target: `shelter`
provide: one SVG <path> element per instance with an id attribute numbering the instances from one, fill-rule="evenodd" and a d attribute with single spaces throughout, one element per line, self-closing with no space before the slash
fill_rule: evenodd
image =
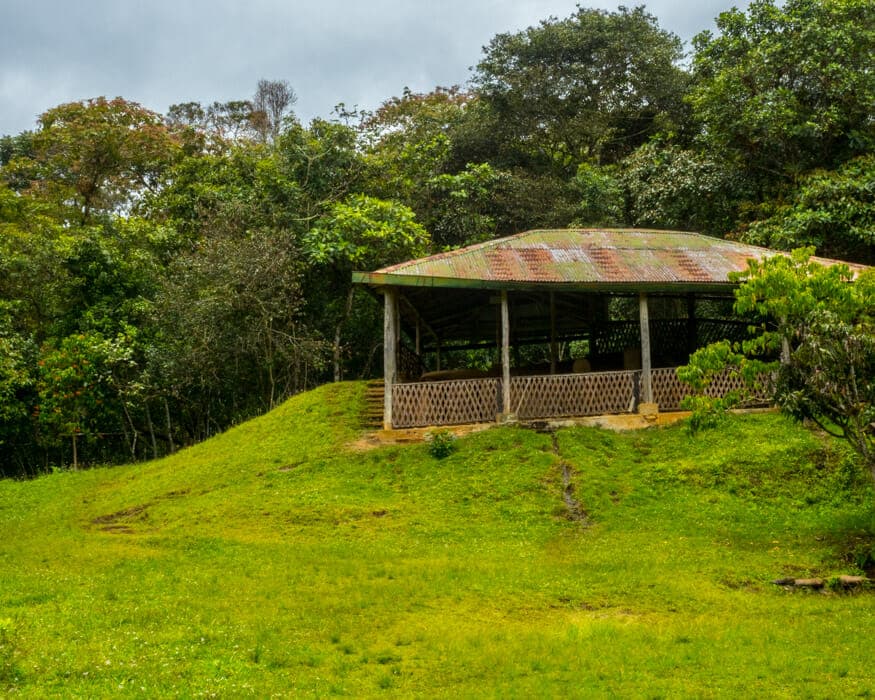
<path id="1" fill-rule="evenodd" d="M 353 280 L 384 296 L 384 427 L 393 428 L 491 421 L 511 416 L 527 419 L 629 412 L 646 404 L 650 410 L 676 410 L 687 390 L 674 371 L 697 348 L 715 340 L 743 338 L 746 327 L 731 315 L 733 284 L 728 274 L 747 269 L 747 261 L 778 254 L 771 250 L 686 232 L 633 229 L 535 230 L 376 270 L 353 273 Z M 740 385 L 737 377 L 726 375 L 710 388 L 719 395 Z"/>

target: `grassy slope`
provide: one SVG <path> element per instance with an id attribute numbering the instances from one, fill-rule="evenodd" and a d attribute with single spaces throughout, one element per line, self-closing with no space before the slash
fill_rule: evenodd
<path id="1" fill-rule="evenodd" d="M 875 606 L 871 595 L 787 593 L 767 581 L 787 574 L 835 574 L 851 570 L 842 558 L 856 537 L 871 542 L 875 526 L 873 495 L 848 466 L 804 431 L 771 414 L 733 419 L 723 430 L 691 439 L 680 427 L 619 435 L 589 428 L 560 431 L 555 450 L 550 437 L 514 428 L 495 429 L 460 440 L 458 453 L 439 463 L 420 445 L 353 453 L 341 447 L 354 437 L 361 385 L 325 386 L 204 444 L 157 462 L 74 474 L 60 473 L 27 483 L 0 482 L 0 684 L 25 696 L 376 694 L 491 696 L 557 695 L 838 697 L 875 693 L 871 661 L 875 654 Z M 565 517 L 560 463 L 572 467 L 578 496 L 593 523 L 587 529 Z"/>

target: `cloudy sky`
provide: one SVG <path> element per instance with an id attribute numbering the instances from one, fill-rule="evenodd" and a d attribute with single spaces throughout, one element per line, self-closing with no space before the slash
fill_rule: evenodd
<path id="1" fill-rule="evenodd" d="M 465 82 L 483 47 L 497 33 L 521 30 L 551 16 L 563 18 L 575 12 L 576 0 L 38 0 L 3 0 L 0 16 L 0 134 L 12 134 L 35 127 L 36 115 L 59 103 L 99 96 L 121 96 L 163 113 L 173 103 L 195 100 L 205 102 L 250 98 L 259 78 L 288 80 L 299 96 L 295 111 L 305 122 L 315 116 L 329 116 L 336 103 L 370 109 L 407 87 L 419 92 Z M 663 27 L 688 40 L 701 29 L 712 28 L 715 15 L 733 5 L 746 6 L 745 0 L 654 0 L 647 5 Z M 618 4 L 594 1 L 579 4 L 615 10 Z"/>

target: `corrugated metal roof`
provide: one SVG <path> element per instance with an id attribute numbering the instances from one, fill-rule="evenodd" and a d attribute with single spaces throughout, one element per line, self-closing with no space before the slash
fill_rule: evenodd
<path id="1" fill-rule="evenodd" d="M 610 286 L 643 285 L 657 287 L 728 285 L 730 272 L 746 270 L 748 259 L 761 259 L 777 254 L 772 250 L 687 232 L 634 229 L 563 229 L 559 230 L 536 230 L 386 267 L 373 273 L 357 273 L 354 278 L 356 282 L 428 286 L 442 280 L 441 286 L 473 286 L 496 287 L 529 283 L 565 286 Z M 821 259 L 825 263 L 839 262 Z"/>

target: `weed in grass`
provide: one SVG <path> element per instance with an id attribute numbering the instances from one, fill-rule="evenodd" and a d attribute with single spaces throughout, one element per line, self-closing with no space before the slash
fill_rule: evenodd
<path id="1" fill-rule="evenodd" d="M 10 618 L 0 617 L 0 686 L 10 686 L 21 681 L 20 672 L 17 663 L 17 658 L 20 654 L 18 635 L 14 621 Z"/>
<path id="2" fill-rule="evenodd" d="M 425 437 L 425 440 L 428 446 L 428 451 L 431 456 L 439 460 L 446 458 L 455 451 L 457 447 L 456 442 L 457 438 L 453 433 L 445 429 L 428 431 Z"/>

